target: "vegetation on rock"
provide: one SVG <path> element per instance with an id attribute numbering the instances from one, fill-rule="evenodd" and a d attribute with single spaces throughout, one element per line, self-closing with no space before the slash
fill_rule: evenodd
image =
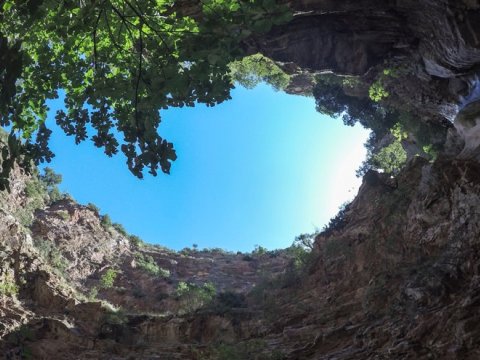
<path id="1" fill-rule="evenodd" d="M 166 278 L 170 277 L 170 272 L 167 270 L 160 267 L 156 262 L 152 256 L 143 254 L 138 252 L 135 256 L 136 264 L 140 269 L 146 272 L 151 275 Z"/>
<path id="2" fill-rule="evenodd" d="M 105 289 L 107 289 L 113 287 L 115 280 L 118 276 L 118 272 L 114 269 L 110 268 L 101 276 L 100 281 L 100 286 Z"/>
<path id="3" fill-rule="evenodd" d="M 190 313 L 203 307 L 212 302 L 216 294 L 215 286 L 211 283 L 205 283 L 201 286 L 193 283 L 187 282 L 178 282 L 175 292 L 176 299 L 179 301 L 179 308 L 180 313 Z"/>
<path id="4" fill-rule="evenodd" d="M 41 239 L 34 239 L 34 245 L 37 250 L 46 263 L 50 264 L 57 273 L 63 277 L 66 276 L 66 271 L 69 265 L 68 261 L 67 261 L 58 248 L 52 241 Z"/>
<path id="5" fill-rule="evenodd" d="M 12 277 L 7 275 L 3 275 L 0 280 L 0 297 L 11 297 L 17 294 L 19 290 L 19 288 Z"/>

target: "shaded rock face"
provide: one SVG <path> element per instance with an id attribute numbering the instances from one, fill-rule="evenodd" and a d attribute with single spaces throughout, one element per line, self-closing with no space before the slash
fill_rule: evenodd
<path id="1" fill-rule="evenodd" d="M 477 3 L 470 1 L 425 0 L 413 1 L 380 1 L 372 0 L 356 1 L 304 0 L 302 1 L 285 1 L 295 14 L 293 21 L 285 25 L 279 26 L 266 35 L 252 40 L 247 47 L 251 52 L 259 51 L 278 62 L 292 62 L 300 67 L 318 71 L 332 71 L 338 74 L 363 75 L 372 67 L 390 58 L 408 56 L 414 56 L 422 60 L 429 75 L 445 78 L 450 78 L 468 71 L 480 61 L 480 43 L 478 37 L 480 26 L 480 10 Z"/>
<path id="2" fill-rule="evenodd" d="M 17 168 L 12 176 L 12 193 L 2 193 L 0 215 L 0 277 L 18 286 L 17 294 L 0 297 L 0 350 L 8 358 L 21 358 L 30 355 L 39 359 L 72 359 L 72 354 L 81 359 L 222 359 L 216 347 L 222 341 L 237 350 L 236 359 L 480 359 L 480 211 L 480 166 L 478 161 L 477 120 L 478 103 L 471 101 L 458 116 L 445 151 L 434 163 L 413 157 L 396 179 L 370 171 L 366 175 L 358 195 L 348 209 L 340 226 L 316 237 L 311 265 L 294 281 L 282 281 L 291 259 L 281 252 L 253 257 L 216 251 L 176 253 L 156 246 L 135 247 L 125 235 L 112 228 L 103 227 L 96 212 L 66 199 L 36 211 L 32 228 L 26 229 L 18 219 L 18 212 L 26 203 L 24 187 L 28 177 Z M 407 58 L 413 63 L 410 82 L 398 93 L 433 114 L 472 92 L 469 80 L 479 63 L 480 4 L 476 0 L 450 1 L 301 0 L 287 2 L 296 15 L 291 23 L 273 29 L 269 34 L 245 42 L 248 52 L 261 51 L 298 75 L 288 91 L 299 94 L 311 88 L 311 75 L 328 69 L 340 74 L 364 75 L 386 60 Z M 188 311 L 175 291 L 180 281 L 199 285 L 212 282 L 219 293 L 230 293 L 230 301 Z M 68 263 L 61 275 L 35 245 L 39 239 L 55 246 Z M 109 268 L 118 272 L 112 287 L 101 288 L 101 279 Z M 153 274 L 142 267 L 140 258 L 162 269 L 164 275 Z M 188 13 L 198 12 L 198 1 L 182 1 Z M 97 300 L 103 299 L 124 310 L 115 311 Z M 97 289 L 98 299 L 90 293 Z"/>
<path id="3" fill-rule="evenodd" d="M 278 62 L 292 62 L 302 68 L 318 71 L 332 71 L 340 74 L 363 75 L 373 66 L 378 64 L 395 52 L 395 45 L 401 41 L 408 41 L 409 35 L 404 32 L 405 28 L 396 16 L 381 12 L 377 15 L 373 12 L 361 8 L 343 13 L 334 12 L 318 14 L 314 11 L 299 15 L 289 24 L 274 29 L 266 36 L 255 41 L 250 47 L 251 52 L 259 51 Z"/>

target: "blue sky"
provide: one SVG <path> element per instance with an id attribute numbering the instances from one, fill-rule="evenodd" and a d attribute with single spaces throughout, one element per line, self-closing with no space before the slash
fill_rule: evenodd
<path id="1" fill-rule="evenodd" d="M 199 104 L 194 108 L 170 109 L 162 113 L 161 135 L 173 143 L 179 159 L 173 163 L 171 175 L 148 176 L 143 180 L 138 180 L 128 171 L 123 155 L 108 158 L 88 141 L 78 146 L 55 126 L 50 148 L 57 154 L 49 166 L 63 175 L 62 190 L 68 192 L 80 203 L 95 203 L 116 222 L 123 224 L 128 231 L 141 237 L 144 241 L 178 249 L 198 244 L 199 248 L 219 247 L 233 251 L 251 251 L 257 243 L 270 249 L 288 247 L 297 235 L 320 228 L 337 212 L 339 206 L 354 195 L 361 181 L 355 177 L 355 171 L 365 156 L 364 143 L 369 133 L 359 126 L 354 128 L 344 126 L 341 120 L 328 118 L 316 112 L 313 98 L 288 95 L 274 91 L 265 84 L 250 91 L 240 87 L 233 91 L 231 100 L 211 109 Z M 50 103 L 51 110 L 56 110 L 61 101 Z"/>

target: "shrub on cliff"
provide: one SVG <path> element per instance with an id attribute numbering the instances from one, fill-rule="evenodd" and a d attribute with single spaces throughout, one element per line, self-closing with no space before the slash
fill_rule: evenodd
<path id="1" fill-rule="evenodd" d="M 342 77 L 329 74 L 323 74 L 316 77 L 317 83 L 313 91 L 316 103 L 317 111 L 321 113 L 335 118 L 341 117 L 345 125 L 352 126 L 359 123 L 366 128 L 371 129 L 379 139 L 387 133 L 389 128 L 395 123 L 397 116 L 396 112 L 385 108 L 367 97 L 352 96 L 346 93 L 344 89 L 346 86 Z"/>
<path id="2" fill-rule="evenodd" d="M 66 195 L 60 192 L 57 185 L 60 184 L 62 178 L 61 175 L 57 174 L 50 168 L 46 167 L 43 171 L 43 174 L 34 169 L 31 178 L 28 179 L 25 184 L 24 193 L 27 198 L 27 205 L 17 211 L 16 216 L 22 224 L 27 227 L 30 226 L 33 220 L 33 212 L 37 209 L 42 208 L 47 205 L 59 200 Z"/>
<path id="3" fill-rule="evenodd" d="M 116 277 L 117 279 L 118 273 L 116 270 L 110 268 L 101 276 L 100 281 L 100 286 L 103 288 L 107 289 L 113 287 Z"/>
<path id="4" fill-rule="evenodd" d="M 11 297 L 17 294 L 19 290 L 19 288 L 16 284 L 12 276 L 4 275 L 3 275 L 0 281 L 0 297 Z"/>
<path id="5" fill-rule="evenodd" d="M 128 238 L 129 238 L 130 245 L 137 248 L 143 245 L 143 240 L 138 236 L 130 234 Z"/>
<path id="6" fill-rule="evenodd" d="M 94 204 L 93 203 L 89 203 L 85 206 L 90 210 L 94 212 L 94 213 L 98 215 L 100 212 L 100 208 Z"/>
<path id="7" fill-rule="evenodd" d="M 116 230 L 122 235 L 126 237 L 128 237 L 128 234 L 126 230 L 122 224 L 118 223 L 114 223 L 113 222 L 112 227 Z"/>
<path id="8" fill-rule="evenodd" d="M 320 233 L 320 235 L 327 236 L 331 235 L 332 234 L 336 231 L 338 231 L 344 228 L 347 223 L 346 220 L 346 214 L 349 209 L 350 203 L 345 203 L 340 206 L 338 213 L 334 216 L 334 217 L 330 219 L 328 224 L 324 226 L 324 227 Z"/>
<path id="9" fill-rule="evenodd" d="M 216 290 L 214 285 L 212 283 L 208 282 L 200 286 L 192 283 L 181 281 L 183 282 L 179 282 L 175 291 L 175 297 L 178 302 L 179 300 L 179 313 L 187 313 L 195 311 L 202 307 L 207 305 L 212 302 L 216 294 Z"/>
<path id="10" fill-rule="evenodd" d="M 294 241 L 290 247 L 285 250 L 290 258 L 290 260 L 281 279 L 283 281 L 279 285 L 280 287 L 291 286 L 300 284 L 314 261 L 315 257 L 313 250 L 314 246 L 313 244 L 317 233 L 310 234 L 302 234 L 296 237 Z"/>
<path id="11" fill-rule="evenodd" d="M 44 261 L 51 265 L 54 270 L 60 275 L 64 277 L 66 276 L 66 271 L 68 267 L 68 262 L 57 247 L 55 243 L 49 240 L 39 239 L 34 239 L 34 245 L 37 250 Z"/>
<path id="12" fill-rule="evenodd" d="M 159 276 L 167 279 L 170 275 L 170 271 L 166 269 L 160 267 L 152 256 L 139 253 L 135 255 L 136 264 L 140 269 L 146 272 L 151 275 L 155 276 Z"/>
<path id="13" fill-rule="evenodd" d="M 405 126 L 398 122 L 389 130 L 394 140 L 382 148 L 376 149 L 374 136 L 369 138 L 366 145 L 368 151 L 367 158 L 357 172 L 357 176 L 362 176 L 372 169 L 378 171 L 379 170 L 392 175 L 397 175 L 402 170 L 406 163 L 407 159 L 407 154 L 403 147 L 402 142 L 407 140 L 409 137 L 409 133 L 406 129 Z M 432 147 L 426 147 L 426 150 L 431 151 Z"/>
<path id="14" fill-rule="evenodd" d="M 100 222 L 103 228 L 108 231 L 108 229 L 112 227 L 113 224 L 112 223 L 110 216 L 107 214 L 104 215 L 100 217 Z"/>

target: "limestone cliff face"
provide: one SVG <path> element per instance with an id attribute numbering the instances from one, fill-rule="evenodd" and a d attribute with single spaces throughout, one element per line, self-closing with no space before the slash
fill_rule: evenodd
<path id="1" fill-rule="evenodd" d="M 15 298 L 2 297 L 1 346 L 4 353 L 14 356 L 27 350 L 37 358 L 102 358 L 221 359 L 214 344 L 262 344 L 259 351 L 267 359 L 274 355 L 284 359 L 332 359 L 409 358 L 478 359 L 480 329 L 477 325 L 479 310 L 479 257 L 480 221 L 478 209 L 480 189 L 480 166 L 476 161 L 438 160 L 433 164 L 417 157 L 395 181 L 383 175 L 371 172 L 366 175 L 358 196 L 348 208 L 341 225 L 316 239 L 313 261 L 301 278 L 293 282 L 275 282 L 286 268 L 286 257 L 264 255 L 250 258 L 243 255 L 197 252 L 181 254 L 154 247 L 135 249 L 118 233 L 97 228 L 98 217 L 91 210 L 71 202 L 61 202 L 37 213 L 31 237 L 11 214 L 2 213 L 2 272 L 18 283 L 19 291 Z M 247 296 L 243 301 L 183 314 L 178 312 L 179 303 L 174 294 L 174 285 L 180 281 L 213 282 L 219 291 L 230 289 Z M 67 267 L 65 275 L 58 274 L 39 254 L 32 239 L 40 236 L 51 239 L 76 266 Z M 99 278 L 106 268 L 116 268 L 120 273 L 112 288 L 100 289 L 98 297 L 123 308 L 122 313 L 114 312 L 94 299 L 87 300 L 81 295 L 99 284 Z M 151 255 L 155 262 L 171 272 L 169 277 L 154 276 L 137 267 L 135 254 Z M 73 215 L 68 219 L 58 216 L 65 208 Z M 98 239 L 93 252 L 90 237 Z M 255 284 L 263 286 L 255 292 L 249 292 Z"/>
<path id="2" fill-rule="evenodd" d="M 189 344 L 206 344 L 219 340 L 234 341 L 241 336 L 250 337 L 257 330 L 255 311 L 247 308 L 246 294 L 262 279 L 275 276 L 283 271 L 289 259 L 282 251 L 274 254 L 232 254 L 220 250 L 175 252 L 159 246 L 133 244 L 130 238 L 110 225 L 102 224 L 99 215 L 95 209 L 81 205 L 70 199 L 60 200 L 35 211 L 31 225 L 22 224 L 25 214 L 21 211 L 30 200 L 25 189 L 32 178 L 17 167 L 12 175 L 12 193 L 2 193 L 0 216 L 0 315 L 0 350 L 9 358 L 23 358 L 28 355 L 41 359 L 71 359 L 73 354 L 79 358 L 111 358 L 115 352 L 121 359 L 130 357 L 157 358 L 191 358 L 196 347 Z M 177 295 L 177 288 L 181 282 L 203 286 L 210 283 L 220 298 L 216 308 L 207 308 L 200 313 L 194 313 L 204 300 L 194 294 L 181 297 Z M 102 278 L 110 268 L 118 274 L 111 285 L 102 287 Z M 14 286 L 16 290 L 6 291 L 5 285 Z"/>
<path id="3" fill-rule="evenodd" d="M 479 187 L 478 175 L 480 168 L 477 162 L 441 161 L 431 164 L 419 159 L 411 163 L 394 185 L 378 174 L 368 174 L 358 196 L 348 209 L 344 227 L 327 236 L 319 236 L 316 241 L 318 257 L 312 272 L 294 295 L 289 298 L 280 290 L 275 297 L 289 300 L 279 304 L 279 311 L 290 316 L 277 320 L 268 335 L 269 340 L 287 346 L 288 359 L 371 359 L 375 358 L 450 359 L 474 359 L 479 357 L 478 327 L 475 322 L 479 312 L 478 303 L 478 245 L 480 222 L 478 213 Z"/>

